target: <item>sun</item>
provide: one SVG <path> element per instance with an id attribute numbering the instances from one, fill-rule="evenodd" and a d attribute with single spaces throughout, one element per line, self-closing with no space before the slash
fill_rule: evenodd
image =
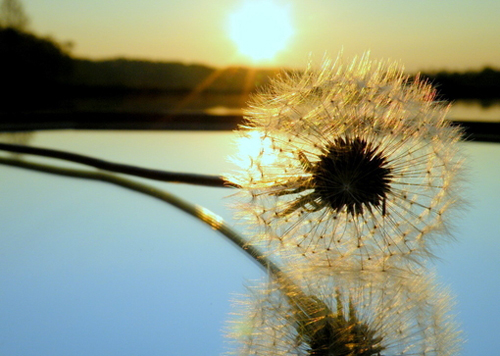
<path id="1" fill-rule="evenodd" d="M 248 0 L 229 15 L 228 28 L 229 35 L 231 39 L 236 45 L 240 53 L 245 56 L 256 62 L 272 59 L 277 53 L 285 48 L 289 42 L 294 32 L 289 7 L 282 6 L 277 4 L 271 0 Z"/>

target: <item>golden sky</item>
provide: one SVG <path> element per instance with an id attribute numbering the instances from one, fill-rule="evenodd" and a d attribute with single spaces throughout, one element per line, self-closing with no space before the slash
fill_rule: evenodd
<path id="1" fill-rule="evenodd" d="M 310 55 L 319 60 L 326 54 L 334 58 L 341 49 L 348 58 L 370 50 L 374 59 L 388 58 L 400 61 L 408 71 L 450 69 L 448 70 L 479 69 L 487 65 L 500 68 L 500 1 L 496 0 L 299 0 L 251 0 L 264 4 L 262 9 L 248 9 L 248 0 L 162 0 L 21 0 L 26 13 L 31 20 L 31 29 L 41 35 L 49 35 L 59 41 L 70 41 L 74 42 L 73 55 L 80 57 L 100 59 L 121 57 L 206 64 L 221 67 L 231 65 L 245 65 L 301 67 L 306 64 Z M 253 35 L 253 41 L 263 41 L 260 54 L 247 48 Z M 231 29 L 231 22 L 251 27 L 240 27 L 240 40 L 235 40 L 235 29 Z M 279 28 L 290 26 L 285 37 L 272 37 Z M 263 46 L 277 47 L 271 49 L 264 55 Z M 242 39 L 241 31 L 249 33 L 248 39 Z M 234 20 L 235 14 L 239 11 L 245 15 Z"/>

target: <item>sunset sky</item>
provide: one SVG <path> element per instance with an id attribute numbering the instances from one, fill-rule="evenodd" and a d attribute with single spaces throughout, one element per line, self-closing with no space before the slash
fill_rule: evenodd
<path id="1" fill-rule="evenodd" d="M 408 71 L 446 69 L 450 70 L 479 69 L 487 65 L 500 68 L 500 0 L 463 0 L 447 1 L 425 0 L 412 1 L 404 0 L 342 0 L 253 0 L 252 4 L 259 3 L 261 7 L 251 7 L 245 0 L 214 0 L 210 1 L 178 0 L 21 0 L 25 11 L 31 21 L 30 29 L 40 35 L 52 37 L 61 42 L 72 41 L 74 45 L 72 53 L 78 57 L 101 59 L 122 57 L 153 60 L 208 64 L 213 66 L 244 65 L 301 67 L 306 64 L 309 56 L 320 59 L 326 54 L 335 57 L 341 49 L 346 56 L 351 57 L 370 50 L 373 58 L 389 58 L 401 61 Z"/>

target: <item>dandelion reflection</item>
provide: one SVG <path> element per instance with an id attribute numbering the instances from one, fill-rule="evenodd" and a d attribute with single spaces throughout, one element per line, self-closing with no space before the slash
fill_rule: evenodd
<path id="1" fill-rule="evenodd" d="M 372 272 L 363 274 L 336 273 L 333 278 L 319 278 L 315 275 L 300 276 L 300 284 L 304 293 L 297 293 L 294 288 L 289 288 L 278 279 L 272 280 L 265 285 L 252 289 L 246 299 L 239 302 L 239 319 L 234 320 L 229 335 L 238 343 L 238 355 L 261 355 L 335 356 L 426 355 L 441 356 L 456 355 L 461 345 L 458 331 L 450 313 L 451 302 L 448 292 L 424 275 L 390 275 Z"/>

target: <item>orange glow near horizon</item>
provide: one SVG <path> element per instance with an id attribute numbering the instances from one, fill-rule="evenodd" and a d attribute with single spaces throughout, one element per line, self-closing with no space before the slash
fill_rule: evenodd
<path id="1" fill-rule="evenodd" d="M 498 43 L 500 1 L 455 1 L 452 7 L 446 1 L 403 1 L 394 6 L 394 2 L 359 1 L 250 0 L 180 1 L 144 1 L 116 0 L 112 1 L 50 0 L 53 6 L 47 6 L 47 0 L 21 0 L 31 21 L 30 30 L 43 37 L 49 36 L 61 43 L 70 42 L 75 43 L 71 54 L 76 57 L 100 60 L 122 58 L 157 61 L 171 61 L 200 64 L 218 67 L 238 66 L 304 68 L 310 55 L 319 58 L 325 54 L 334 58 L 341 50 L 349 59 L 370 50 L 374 58 L 388 58 L 403 63 L 408 72 L 450 70 L 476 70 L 487 66 L 500 68 L 500 54 Z"/>
<path id="2" fill-rule="evenodd" d="M 259 62 L 267 60 L 272 60 L 276 54 L 287 46 L 294 32 L 291 19 L 289 8 L 281 6 L 269 0 L 259 0 L 255 1 L 245 1 L 240 7 L 230 14 L 228 24 L 228 34 L 231 39 L 236 45 L 240 53 L 255 62 Z"/>

